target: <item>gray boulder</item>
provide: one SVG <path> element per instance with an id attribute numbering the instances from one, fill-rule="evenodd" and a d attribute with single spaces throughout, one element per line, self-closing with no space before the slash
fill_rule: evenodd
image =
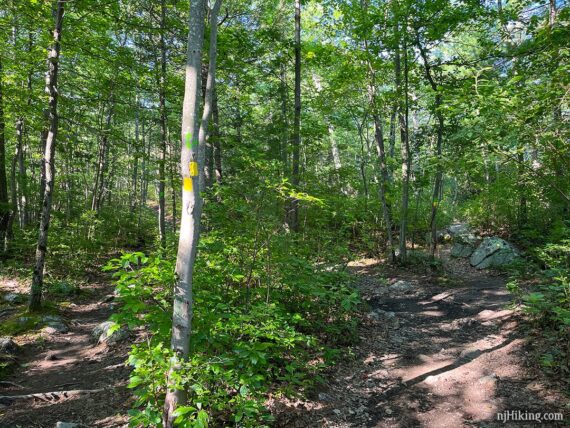
<path id="1" fill-rule="evenodd" d="M 64 333 L 68 333 L 69 329 L 62 317 L 55 315 L 48 315 L 43 317 L 42 317 L 41 321 L 47 326 L 41 331 L 47 334 Z"/>
<path id="2" fill-rule="evenodd" d="M 26 299 L 23 295 L 15 293 L 8 293 L 3 296 L 3 300 L 8 303 L 13 304 L 21 303 Z"/>
<path id="3" fill-rule="evenodd" d="M 56 428 L 79 428 L 79 425 L 75 423 L 63 422 L 62 423 L 61 421 L 56 423 Z"/>
<path id="4" fill-rule="evenodd" d="M 450 225 L 447 229 L 448 233 L 453 237 L 460 235 L 466 235 L 471 233 L 471 231 L 469 227 L 466 223 L 457 223 Z"/>
<path id="5" fill-rule="evenodd" d="M 480 245 L 473 253 L 470 258 L 470 264 L 478 269 L 483 269 L 491 267 L 500 267 L 511 263 L 520 256 L 518 252 L 509 242 L 497 237 L 490 237 L 484 239 Z"/>
<path id="6" fill-rule="evenodd" d="M 390 291 L 399 292 L 405 292 L 410 291 L 414 289 L 414 285 L 412 283 L 402 280 L 400 280 L 393 284 L 389 287 Z"/>
<path id="7" fill-rule="evenodd" d="M 14 341 L 11 337 L 1 337 L 0 340 L 0 354 L 15 355 L 18 351 L 19 347 Z"/>
<path id="8" fill-rule="evenodd" d="M 42 330 L 43 332 L 48 334 L 61 333 L 66 333 L 70 330 L 69 329 L 67 325 L 61 322 L 48 322 L 46 327 Z"/>
<path id="9" fill-rule="evenodd" d="M 92 336 L 95 341 L 100 344 L 101 343 L 114 344 L 120 342 L 124 340 L 128 337 L 128 331 L 121 327 L 109 334 L 110 328 L 116 324 L 111 321 L 107 321 L 98 325 L 93 331 Z"/>
<path id="10" fill-rule="evenodd" d="M 451 251 L 451 256 L 458 258 L 466 258 L 471 256 L 474 251 L 475 250 L 473 246 L 469 244 L 459 243 L 455 243 L 452 248 Z"/>
<path id="11" fill-rule="evenodd" d="M 394 312 L 381 310 L 382 309 L 376 309 L 368 314 L 368 318 L 372 320 L 380 323 L 387 326 L 395 329 L 399 328 L 399 321 Z"/>

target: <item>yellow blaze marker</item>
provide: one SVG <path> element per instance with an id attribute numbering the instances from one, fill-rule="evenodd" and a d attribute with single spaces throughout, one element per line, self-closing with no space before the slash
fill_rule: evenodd
<path id="1" fill-rule="evenodd" d="M 184 191 L 192 192 L 191 191 L 193 190 L 193 183 L 191 178 L 185 177 L 183 180 L 183 185 Z"/>
<path id="2" fill-rule="evenodd" d="M 189 167 L 190 175 L 194 177 L 194 176 L 198 176 L 198 166 L 197 162 L 190 162 Z"/>

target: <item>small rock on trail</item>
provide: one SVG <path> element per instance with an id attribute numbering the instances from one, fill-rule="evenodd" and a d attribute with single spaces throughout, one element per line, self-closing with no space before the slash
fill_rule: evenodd
<path id="1" fill-rule="evenodd" d="M 109 332 L 114 325 L 115 327 L 115 323 L 111 321 L 105 321 L 97 326 L 93 331 L 92 335 L 93 339 L 98 343 L 115 344 L 124 340 L 129 336 L 128 331 L 121 327 L 109 334 Z"/>
<path id="2" fill-rule="evenodd" d="M 19 348 L 19 346 L 14 342 L 13 338 L 9 337 L 1 337 L 0 340 L 0 354 L 14 355 L 18 352 Z"/>

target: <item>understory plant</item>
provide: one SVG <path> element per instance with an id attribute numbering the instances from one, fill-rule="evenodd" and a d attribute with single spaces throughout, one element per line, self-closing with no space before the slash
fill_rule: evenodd
<path id="1" fill-rule="evenodd" d="M 359 303 L 359 295 L 350 285 L 350 276 L 326 263 L 317 264 L 290 252 L 290 238 L 270 235 L 263 246 L 226 238 L 224 245 L 220 245 L 219 236 L 212 232 L 204 238 L 200 253 L 194 290 L 194 314 L 192 324 L 191 357 L 178 374 L 176 387 L 187 391 L 188 402 L 177 410 L 176 426 L 197 427 L 228 425 L 256 427 L 269 425 L 271 417 L 264 404 L 270 393 L 274 395 L 293 395 L 308 392 L 319 380 L 319 371 L 331 363 L 337 346 L 350 344 L 355 336 L 355 324 L 350 315 Z M 160 426 L 170 356 L 171 301 L 174 282 L 174 250 L 170 250 L 150 258 L 139 252 L 125 254 L 109 262 L 105 270 L 114 272 L 121 309 L 114 317 L 116 323 L 140 330 L 142 339 L 133 346 L 128 359 L 133 368 L 129 386 L 138 398 L 130 413 L 132 426 Z"/>

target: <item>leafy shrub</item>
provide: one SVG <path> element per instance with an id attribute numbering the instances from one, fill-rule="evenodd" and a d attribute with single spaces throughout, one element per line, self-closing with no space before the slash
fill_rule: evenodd
<path id="1" fill-rule="evenodd" d="M 570 239 L 563 239 L 559 243 L 546 245 L 535 250 L 535 257 L 543 269 L 539 272 L 540 284 L 533 286 L 531 292 L 522 296 L 523 308 L 530 317 L 535 328 L 540 331 L 545 345 L 541 345 L 542 349 L 540 360 L 541 364 L 545 369 L 553 374 L 562 375 L 561 379 L 569 379 L 570 370 Z M 516 284 L 511 284 L 510 288 L 517 290 Z"/>
<path id="2" fill-rule="evenodd" d="M 265 258 L 267 249 L 249 252 L 245 243 L 226 238 L 225 245 L 219 245 L 213 232 L 204 238 L 198 264 L 194 292 L 194 317 L 192 322 L 191 357 L 183 366 L 176 384 L 188 393 L 188 404 L 177 409 L 177 425 L 184 427 L 203 427 L 209 425 L 266 426 L 272 419 L 263 405 L 268 393 L 290 395 L 308 390 L 319 380 L 318 371 L 330 363 L 331 346 L 349 343 L 354 336 L 355 325 L 350 316 L 359 303 L 359 296 L 348 284 L 350 278 L 347 274 L 328 269 L 324 263 L 319 269 L 307 260 L 282 251 L 290 245 L 280 237 L 269 239 L 273 258 Z M 115 271 L 121 311 L 113 317 L 117 323 L 145 329 L 146 340 L 134 345 L 128 360 L 133 367 L 130 386 L 138 397 L 130 416 L 133 425 L 160 426 L 171 352 L 169 348 L 170 339 L 172 290 L 175 281 L 173 250 L 165 256 L 147 257 L 142 253 L 125 254 L 109 262 L 104 270 Z"/>

